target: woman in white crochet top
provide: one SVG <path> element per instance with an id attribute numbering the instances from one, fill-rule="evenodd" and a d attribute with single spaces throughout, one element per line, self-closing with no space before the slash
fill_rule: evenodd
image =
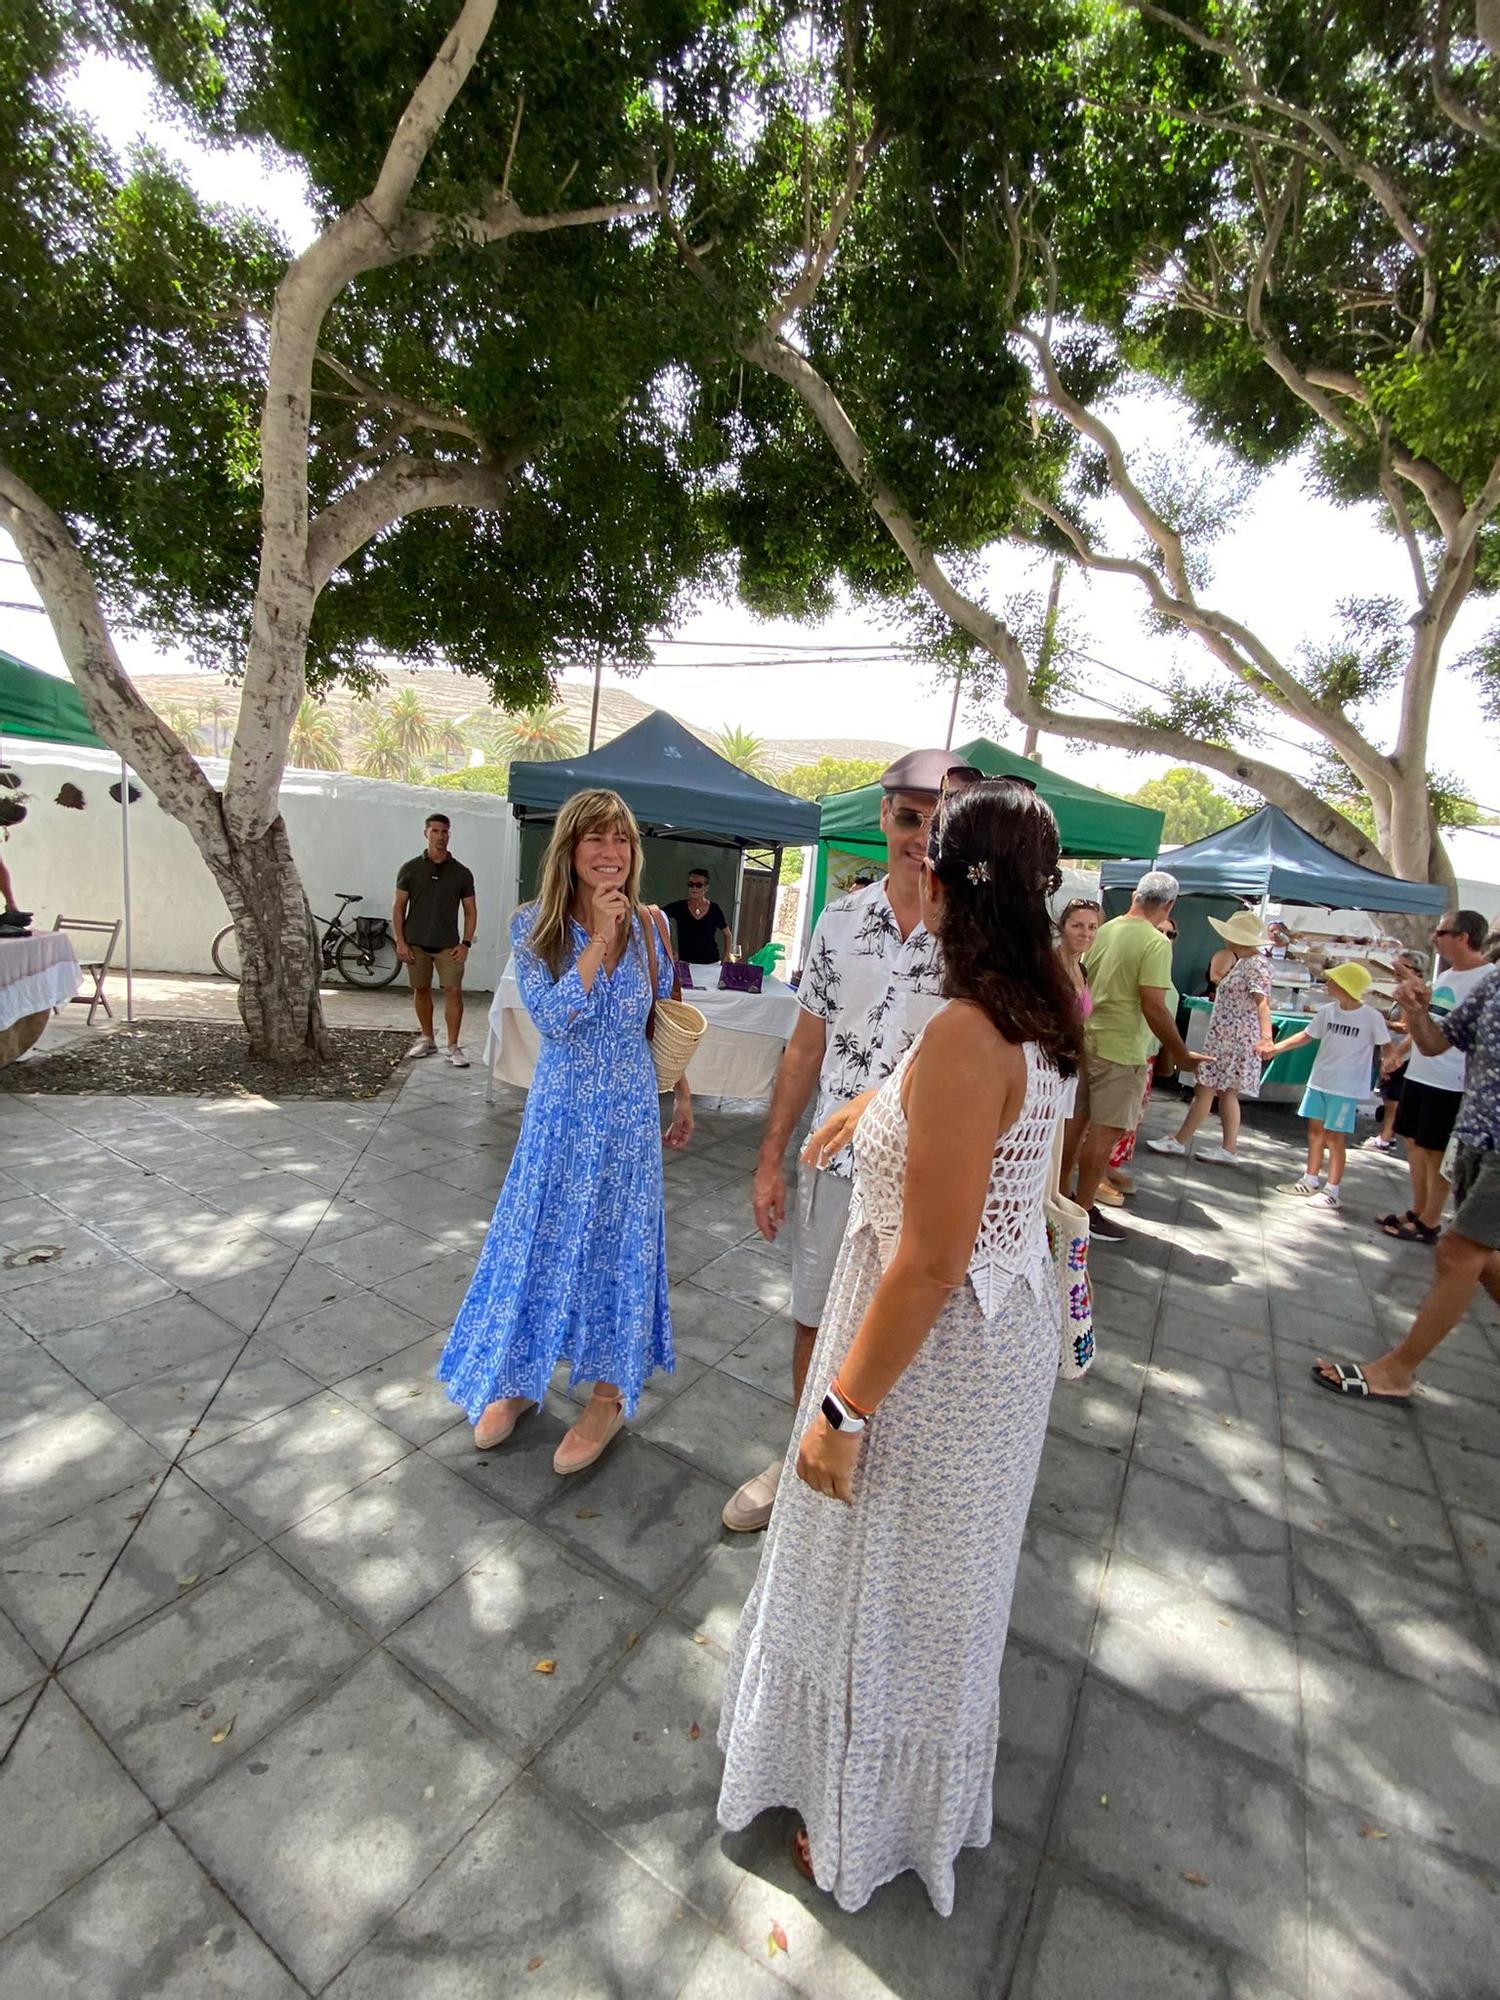
<path id="1" fill-rule="evenodd" d="M 1061 1097 L 1081 1050 L 1077 1002 L 1054 950 L 1046 899 L 1058 882 L 1058 834 L 1051 811 L 1028 787 L 1000 780 L 966 789 L 946 805 L 923 876 L 923 921 L 941 938 L 949 999 L 883 1085 L 813 1135 L 808 1155 L 845 1144 L 854 1123 L 857 1190 L 791 1446 L 758 1575 L 733 1647 L 720 1740 L 727 1757 L 718 1817 L 736 1830 L 773 1805 L 798 1812 L 797 1864 L 850 1911 L 902 1870 L 916 1869 L 941 1915 L 952 1912 L 956 1855 L 989 1840 L 1000 1715 L 998 1685 L 1015 1573 L 1058 1365 L 1060 1316 L 1042 1212 Z"/>

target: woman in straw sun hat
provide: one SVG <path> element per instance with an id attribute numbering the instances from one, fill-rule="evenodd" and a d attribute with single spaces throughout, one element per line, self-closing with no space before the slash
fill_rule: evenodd
<path id="1" fill-rule="evenodd" d="M 1198 1158 L 1219 1163 L 1235 1163 L 1240 1129 L 1240 1099 L 1258 1096 L 1262 1071 L 1257 1045 L 1271 1038 L 1269 931 L 1251 911 L 1240 911 L 1227 920 L 1208 919 L 1224 941 L 1224 949 L 1216 954 L 1210 970 L 1218 977 L 1205 1043 L 1206 1060 L 1197 1072 L 1193 1097 L 1176 1135 L 1148 1141 L 1148 1147 L 1157 1153 L 1184 1154 L 1218 1098 L 1223 1144 L 1198 1149 Z"/>
<path id="2" fill-rule="evenodd" d="M 663 1007 L 673 989 L 674 963 L 662 914 L 640 905 L 642 842 L 630 807 L 613 792 L 590 789 L 567 800 L 558 816 L 542 867 L 536 901 L 518 910 L 510 927 L 516 977 L 541 1043 L 519 1138 L 476 1271 L 438 1367 L 439 1378 L 470 1417 L 478 1450 L 504 1444 L 520 1418 L 540 1404 L 559 1359 L 570 1362 L 570 1383 L 593 1382 L 592 1400 L 556 1448 L 554 1470 L 573 1474 L 595 1461 L 634 1409 L 648 1375 L 674 1367 L 668 1304 L 658 1070 L 647 1036 L 653 1001 Z M 676 1080 L 668 1146 L 686 1146 L 694 1124 L 686 1080 Z"/>

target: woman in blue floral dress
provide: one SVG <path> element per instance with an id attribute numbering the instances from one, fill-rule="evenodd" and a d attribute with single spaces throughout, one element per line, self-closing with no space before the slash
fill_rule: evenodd
<path id="1" fill-rule="evenodd" d="M 564 1474 L 592 1465 L 636 1405 L 648 1375 L 673 1368 L 665 1247 L 662 1141 L 655 1075 L 645 1029 L 652 1001 L 650 966 L 655 965 L 657 998 L 671 996 L 673 965 L 665 923 L 639 903 L 642 839 L 627 804 L 613 792 L 595 790 L 574 795 L 560 812 L 544 862 L 537 901 L 518 910 L 510 927 L 516 977 L 541 1043 L 519 1139 L 475 1273 L 438 1367 L 438 1377 L 475 1426 L 475 1447 L 488 1450 L 508 1439 L 520 1418 L 540 1403 L 559 1359 L 571 1362 L 570 1382 L 593 1381 L 592 1400 L 558 1446 L 553 1467 Z M 686 1146 L 693 1126 L 686 1080 L 677 1085 L 668 1146 Z M 653 954 L 642 926 L 647 921 L 658 927 Z"/>

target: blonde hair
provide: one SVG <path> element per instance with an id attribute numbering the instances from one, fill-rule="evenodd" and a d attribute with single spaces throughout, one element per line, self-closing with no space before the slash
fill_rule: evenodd
<path id="1" fill-rule="evenodd" d="M 578 884 L 573 865 L 574 848 L 583 836 L 614 828 L 624 833 L 631 843 L 632 857 L 625 891 L 633 911 L 638 908 L 643 861 L 642 837 L 632 811 L 618 794 L 605 789 L 591 789 L 575 794 L 565 802 L 558 814 L 542 865 L 537 896 L 532 906 L 533 920 L 527 943 L 556 979 L 562 973 L 569 954 L 568 922 Z"/>

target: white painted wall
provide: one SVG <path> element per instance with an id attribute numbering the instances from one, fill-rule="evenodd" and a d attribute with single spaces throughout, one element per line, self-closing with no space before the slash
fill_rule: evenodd
<path id="1" fill-rule="evenodd" d="M 389 914 L 398 866 L 423 848 L 423 822 L 429 811 L 445 811 L 452 821 L 452 851 L 475 873 L 480 937 L 469 981 L 472 990 L 492 989 L 506 950 L 506 932 L 516 899 L 519 841 L 508 801 L 498 797 L 384 782 L 345 774 L 289 771 L 279 795 L 291 842 L 315 914 L 331 918 L 339 889 L 364 895 L 359 913 Z M 57 914 L 113 920 L 123 914 L 120 809 L 107 790 L 119 777 L 119 760 L 101 751 L 11 742 L 3 759 L 20 772 L 29 801 L 27 818 L 1 850 L 12 876 L 17 903 L 34 912 L 36 928 L 49 928 Z M 142 971 L 211 973 L 210 941 L 229 919 L 226 906 L 190 835 L 139 785 L 142 795 L 130 812 L 135 967 Z M 78 785 L 87 800 L 83 811 L 57 806 L 56 795 L 64 781 Z M 208 758 L 202 764 L 212 783 L 222 784 L 226 765 Z"/>

